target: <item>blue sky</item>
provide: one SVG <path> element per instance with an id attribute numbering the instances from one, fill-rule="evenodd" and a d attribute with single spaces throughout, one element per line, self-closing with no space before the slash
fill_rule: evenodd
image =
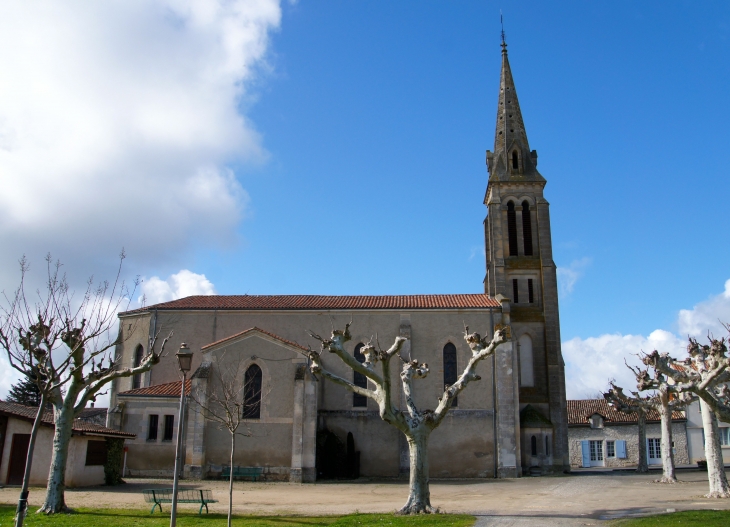
<path id="1" fill-rule="evenodd" d="M 164 299 L 191 292 L 231 294 L 397 294 L 481 292 L 484 274 L 483 233 L 486 149 L 492 149 L 500 67 L 499 14 L 503 10 L 512 68 L 531 147 L 537 150 L 551 208 L 554 255 L 561 279 L 561 330 L 573 362 L 599 354 L 614 359 L 631 336 L 631 346 L 646 346 L 655 330 L 668 331 L 677 340 L 690 325 L 679 312 L 730 314 L 730 291 L 724 303 L 730 251 L 725 232 L 730 186 L 727 167 L 730 70 L 730 5 L 726 2 L 314 2 L 278 3 L 272 0 L 229 4 L 154 0 L 84 9 L 78 17 L 71 6 L 38 9 L 12 0 L 0 8 L 6 49 L 17 50 L 0 64 L 0 182 L 8 190 L 0 214 L 0 278 L 6 291 L 14 285 L 17 258 L 24 253 L 38 263 L 48 249 L 65 262 L 73 279 L 109 271 L 120 246 L 128 248 L 127 273 L 145 277 L 148 298 Z M 586 369 L 576 368 L 568 376 L 586 377 Z"/>

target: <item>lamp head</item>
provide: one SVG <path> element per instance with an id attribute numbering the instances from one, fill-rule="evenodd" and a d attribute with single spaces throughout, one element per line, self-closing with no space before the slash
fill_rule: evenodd
<path id="1" fill-rule="evenodd" d="M 190 349 L 186 343 L 182 343 L 179 350 L 176 354 L 178 361 L 180 370 L 185 374 L 190 371 L 192 365 L 192 361 L 193 353 Z"/>

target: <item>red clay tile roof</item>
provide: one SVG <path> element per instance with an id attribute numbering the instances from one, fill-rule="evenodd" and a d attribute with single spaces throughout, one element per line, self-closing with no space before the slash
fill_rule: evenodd
<path id="1" fill-rule="evenodd" d="M 589 400 L 567 400 L 568 420 L 568 425 L 589 425 L 589 417 L 596 413 L 601 415 L 604 419 L 604 423 L 611 424 L 629 424 L 638 422 L 638 415 L 635 413 L 629 414 L 615 410 L 609 405 L 605 399 L 591 399 Z M 660 416 L 657 411 L 652 410 L 647 413 L 647 422 L 660 422 Z M 684 412 L 676 411 L 672 415 L 673 421 L 682 421 L 686 420 Z"/>
<path id="2" fill-rule="evenodd" d="M 445 294 L 441 295 L 403 295 L 381 296 L 331 296 L 309 295 L 225 295 L 191 296 L 126 312 L 119 315 L 150 311 L 155 309 L 166 310 L 316 310 L 343 309 L 351 310 L 368 309 L 460 309 L 501 307 L 496 299 L 485 294 Z"/>
<path id="3" fill-rule="evenodd" d="M 201 347 L 201 351 L 217 345 L 237 338 L 253 332 L 259 332 L 269 336 L 288 345 L 307 351 L 307 348 L 295 342 L 283 338 L 273 333 L 261 329 L 257 327 L 253 327 L 233 335 Z"/>
<path id="4" fill-rule="evenodd" d="M 170 397 L 180 397 L 180 392 L 181 380 L 169 383 L 161 384 L 129 390 L 118 394 L 120 396 L 147 396 Z M 185 393 L 189 396 L 191 389 L 191 380 L 186 380 Z"/>
<path id="5" fill-rule="evenodd" d="M 128 433 L 87 422 L 80 419 L 74 419 L 73 431 L 79 433 L 95 434 L 125 438 L 133 438 L 137 436 L 132 433 Z M 34 420 L 37 413 L 37 408 L 4 401 L 0 401 L 0 413 L 29 420 Z M 42 424 L 48 426 L 54 426 L 53 412 L 46 411 L 43 417 Z M 82 414 L 84 412 L 89 409 L 83 409 Z"/>

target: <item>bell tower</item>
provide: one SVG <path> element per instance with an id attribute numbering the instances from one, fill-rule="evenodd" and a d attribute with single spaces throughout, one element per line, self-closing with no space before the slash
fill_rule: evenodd
<path id="1" fill-rule="evenodd" d="M 515 353 L 518 358 L 520 411 L 529 406 L 530 413 L 539 412 L 553 425 L 547 439 L 540 438 L 540 454 L 529 453 L 531 437 L 523 437 L 521 443 L 523 469 L 535 466 L 558 470 L 569 467 L 564 367 L 561 350 L 556 269 L 552 256 L 549 204 L 542 193 L 547 182 L 537 169 L 538 153 L 530 148 L 513 78 L 503 32 L 502 39 L 502 60 L 494 145 L 494 151 L 486 151 L 486 162 L 489 175 L 484 204 L 488 207 L 485 221 L 486 273 L 484 281 L 484 291 L 491 296 L 502 295 L 509 299 Z"/>

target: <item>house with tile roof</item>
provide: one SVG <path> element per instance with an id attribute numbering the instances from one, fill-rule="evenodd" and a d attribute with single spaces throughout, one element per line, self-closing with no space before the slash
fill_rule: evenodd
<path id="1" fill-rule="evenodd" d="M 97 423 L 97 418 L 100 413 L 106 414 L 106 409 L 87 409 L 74 421 L 67 462 L 65 481 L 67 487 L 99 485 L 105 482 L 104 465 L 113 461 L 108 458 L 109 443 L 135 439 L 133 434 L 108 428 Z M 37 413 L 37 408 L 4 401 L 0 401 L 0 485 L 18 485 L 22 483 L 32 426 Z M 54 429 L 53 413 L 49 411 L 44 414 L 43 420 L 36 439 L 30 483 L 32 485 L 46 486 L 51 460 Z M 115 461 L 123 463 L 121 459 Z"/>
<path id="2" fill-rule="evenodd" d="M 360 360 L 360 347 L 375 338 L 384 345 L 398 336 L 409 338 L 401 355 L 430 364 L 431 375 L 415 384 L 415 399 L 420 408 L 434 408 L 445 386 L 453 383 L 472 355 L 463 337 L 464 325 L 490 336 L 498 324 L 511 326 L 511 341 L 500 346 L 493 358 L 478 365 L 481 381 L 459 395 L 457 405 L 430 438 L 430 476 L 456 478 L 516 477 L 536 468 L 542 473 L 569 469 L 568 432 L 563 358 L 561 353 L 556 270 L 552 257 L 549 205 L 542 192 L 547 182 L 537 169 L 538 153 L 530 148 L 504 41 L 493 151 L 486 152 L 487 170 L 484 231 L 486 271 L 480 293 L 454 294 L 335 296 L 305 295 L 237 295 L 191 296 L 119 314 L 122 342 L 116 350 L 118 363 L 132 366 L 146 354 L 150 335 L 174 333 L 169 350 L 186 342 L 194 352 L 195 373 L 187 390 L 195 394 L 217 389 L 211 375 L 227 361 L 243 362 L 246 377 L 259 385 L 258 396 L 245 400 L 247 437 L 239 437 L 235 465 L 263 468 L 265 478 L 308 482 L 331 473 L 347 444 L 359 454 L 359 473 L 364 476 L 399 477 L 409 473 L 408 446 L 399 431 L 383 422 L 374 403 L 331 383 L 310 376 L 303 350 L 318 345 L 306 332 L 328 335 L 332 329 L 352 321 L 348 351 Z M 178 397 L 182 388 L 173 351 L 147 374 L 114 381 L 108 424 L 137 435 L 129 444 L 128 471 L 137 475 L 170 475 L 173 469 Z M 190 403 L 184 425 L 185 474 L 201 477 L 217 474 L 228 461 L 228 439 Z M 325 365 L 334 373 L 356 383 L 366 383 L 334 357 L 324 357 Z M 540 433 L 540 442 L 533 447 L 530 434 L 527 443 L 522 428 Z M 401 389 L 396 371 L 392 382 Z"/>
<path id="3" fill-rule="evenodd" d="M 610 406 L 605 399 L 591 399 L 587 400 L 567 400 L 570 459 L 571 467 L 576 468 L 602 467 L 615 468 L 638 466 L 639 448 L 646 450 L 648 464 L 661 466 L 661 443 L 660 414 L 654 410 L 647 412 L 646 439 L 645 444 L 639 444 L 638 423 L 638 415 L 634 413 L 628 414 L 617 410 Z M 685 465 L 690 463 L 688 447 L 687 420 L 684 411 L 674 411 L 672 415 L 672 434 L 674 447 L 675 465 Z"/>

